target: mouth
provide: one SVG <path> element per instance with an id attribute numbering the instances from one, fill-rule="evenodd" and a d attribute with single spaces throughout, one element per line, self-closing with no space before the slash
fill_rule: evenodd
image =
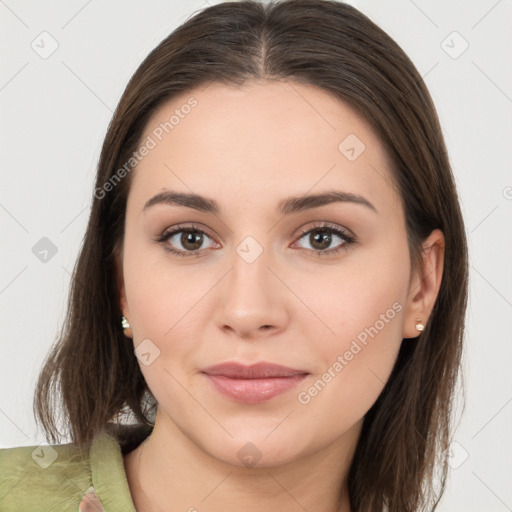
<path id="1" fill-rule="evenodd" d="M 262 362 L 251 365 L 245 365 L 235 362 L 227 362 L 206 368 L 201 371 L 212 385 L 214 389 L 223 395 L 236 401 L 251 404 L 257 404 L 271 399 L 295 387 L 307 376 L 309 372 L 270 363 Z"/>

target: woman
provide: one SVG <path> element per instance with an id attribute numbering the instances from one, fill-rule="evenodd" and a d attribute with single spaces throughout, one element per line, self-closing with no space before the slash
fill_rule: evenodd
<path id="1" fill-rule="evenodd" d="M 460 363 L 467 292 L 467 253 L 463 222 L 443 138 L 433 103 L 415 67 L 393 40 L 354 7 L 327 0 L 293 0 L 263 5 L 256 2 L 222 3 L 197 13 L 153 50 L 130 80 L 112 120 L 101 153 L 88 228 L 73 276 L 67 322 L 41 373 L 36 390 L 34 409 L 52 445 L 1 450 L 1 510 L 235 510 L 395 511 L 432 510 L 444 492 L 451 423 L 450 412 Z M 61 446 L 54 405 L 60 392 L 72 443 Z"/>

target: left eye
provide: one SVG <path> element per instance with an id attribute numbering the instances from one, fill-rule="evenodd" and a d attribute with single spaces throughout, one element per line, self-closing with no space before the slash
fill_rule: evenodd
<path id="1" fill-rule="evenodd" d="M 299 240 L 301 240 L 305 238 L 312 247 L 306 249 L 314 251 L 319 254 L 328 254 L 339 251 L 344 246 L 353 242 L 354 238 L 347 233 L 337 228 L 326 226 L 313 228 L 303 233 Z M 336 238 L 339 239 L 338 247 L 333 249 L 328 249 Z"/>

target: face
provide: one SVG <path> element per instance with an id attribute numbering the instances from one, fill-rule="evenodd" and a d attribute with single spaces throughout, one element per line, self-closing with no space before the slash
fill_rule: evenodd
<path id="1" fill-rule="evenodd" d="M 184 94 L 160 108 L 148 123 L 141 142 L 148 150 L 135 169 L 127 203 L 125 237 L 120 259 L 122 271 L 121 290 L 123 314 L 129 319 L 142 372 L 159 405 L 157 420 L 173 426 L 205 452 L 225 462 L 240 465 L 245 451 L 255 453 L 261 464 L 279 464 L 325 449 L 360 427 L 363 418 L 384 387 L 410 324 L 411 271 L 403 208 L 396 191 L 387 154 L 368 124 L 350 107 L 318 88 L 281 81 L 252 81 L 237 89 L 216 83 Z M 294 377 L 274 377 L 251 382 L 207 375 L 203 370 L 226 361 L 249 365 L 263 361 L 298 370 Z M 200 195 L 204 200 L 179 198 L 172 193 Z"/>

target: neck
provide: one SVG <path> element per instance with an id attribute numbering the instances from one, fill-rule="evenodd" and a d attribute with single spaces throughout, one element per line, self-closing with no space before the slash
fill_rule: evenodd
<path id="1" fill-rule="evenodd" d="M 351 512 L 347 487 L 347 475 L 360 431 L 360 423 L 321 450 L 282 464 L 264 467 L 246 467 L 229 464 L 210 455 L 178 429 L 172 420 L 158 413 L 152 434 L 140 445 L 124 457 L 125 468 L 130 489 L 137 512 L 156 512 L 177 510 L 195 512 L 206 509 L 211 512 L 278 510 L 314 510 L 318 512 Z"/>

